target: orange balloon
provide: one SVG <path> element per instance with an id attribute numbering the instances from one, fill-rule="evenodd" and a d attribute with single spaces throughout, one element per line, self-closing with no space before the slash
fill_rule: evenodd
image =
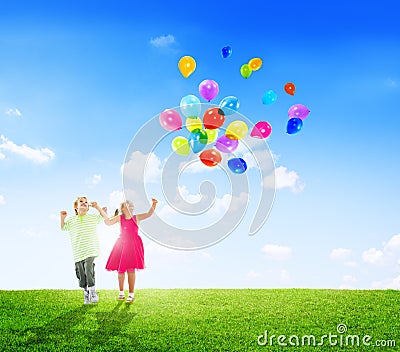
<path id="1" fill-rule="evenodd" d="M 262 65 L 262 59 L 260 58 L 252 58 L 249 62 L 248 64 L 251 69 L 251 70 L 256 71 L 260 69 Z"/>
<path id="2" fill-rule="evenodd" d="M 294 84 L 291 82 L 287 82 L 289 83 L 285 84 L 284 88 L 285 92 L 293 96 L 295 92 L 296 88 Z"/>
<path id="3" fill-rule="evenodd" d="M 196 62 L 194 58 L 190 56 L 185 56 L 181 58 L 178 63 L 178 67 L 182 75 L 186 78 L 187 78 L 195 71 L 196 67 Z"/>

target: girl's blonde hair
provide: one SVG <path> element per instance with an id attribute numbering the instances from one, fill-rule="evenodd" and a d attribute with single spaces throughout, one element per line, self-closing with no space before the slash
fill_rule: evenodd
<path id="1" fill-rule="evenodd" d="M 125 202 L 120 203 L 120 207 L 115 210 L 114 215 L 115 216 L 120 215 L 118 214 L 122 214 L 122 207 L 126 205 L 126 204 L 130 204 L 133 205 L 132 201 L 128 200 L 123 201 Z"/>

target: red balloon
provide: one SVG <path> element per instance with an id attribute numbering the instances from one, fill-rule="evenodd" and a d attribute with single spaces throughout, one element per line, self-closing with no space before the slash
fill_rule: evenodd
<path id="1" fill-rule="evenodd" d="M 201 161 L 207 166 L 211 167 L 215 166 L 222 161 L 222 157 L 219 151 L 214 149 L 208 149 L 201 152 L 200 156 L 199 156 Z"/>
<path id="2" fill-rule="evenodd" d="M 287 82 L 289 83 L 285 84 L 284 88 L 285 92 L 293 96 L 295 92 L 296 88 L 294 84 L 291 82 Z"/>
<path id="3" fill-rule="evenodd" d="M 204 114 L 203 119 L 204 128 L 207 129 L 216 129 L 222 126 L 225 120 L 225 115 L 222 109 L 221 109 L 217 107 L 215 108 L 211 108 L 207 110 Z"/>

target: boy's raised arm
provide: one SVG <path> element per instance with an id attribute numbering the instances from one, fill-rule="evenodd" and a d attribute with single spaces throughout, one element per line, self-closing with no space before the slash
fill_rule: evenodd
<path id="1" fill-rule="evenodd" d="M 61 230 L 63 230 L 65 223 L 65 219 L 67 215 L 67 212 L 65 211 L 60 211 L 60 224 Z"/>

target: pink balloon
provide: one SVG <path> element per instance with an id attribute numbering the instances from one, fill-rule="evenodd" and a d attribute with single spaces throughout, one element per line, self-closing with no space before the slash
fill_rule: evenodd
<path id="1" fill-rule="evenodd" d="M 169 131 L 173 131 L 180 130 L 182 127 L 182 119 L 179 113 L 176 111 L 172 109 L 166 109 L 160 114 L 159 118 L 161 126 L 165 129 Z"/>
<path id="2" fill-rule="evenodd" d="M 237 149 L 239 142 L 237 139 L 231 139 L 225 135 L 223 135 L 217 139 L 215 146 L 218 150 L 224 153 L 229 153 L 233 152 Z"/>
<path id="3" fill-rule="evenodd" d="M 307 117 L 310 111 L 307 107 L 301 104 L 296 104 L 294 105 L 293 105 L 289 108 L 288 113 L 289 118 L 297 117 L 303 120 Z"/>
<path id="4" fill-rule="evenodd" d="M 269 137 L 272 131 L 272 129 L 271 125 L 267 122 L 263 121 L 260 121 L 256 123 L 251 132 L 250 136 L 255 138 L 264 139 Z"/>
<path id="5" fill-rule="evenodd" d="M 212 80 L 206 79 L 208 80 L 203 80 L 199 85 L 199 92 L 202 97 L 209 102 L 217 96 L 219 92 L 219 87 L 217 83 L 213 80 Z"/>

